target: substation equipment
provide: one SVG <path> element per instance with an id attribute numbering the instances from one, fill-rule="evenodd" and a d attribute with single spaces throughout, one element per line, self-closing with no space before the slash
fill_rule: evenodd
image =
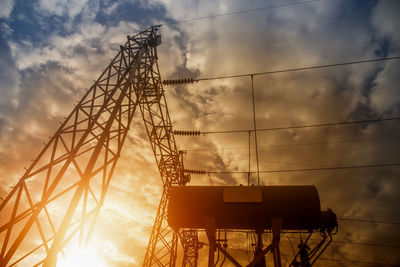
<path id="1" fill-rule="evenodd" d="M 60 123 L 60 127 L 50 138 L 16 184 L 0 204 L 0 239 L 2 243 L 0 255 L 0 266 L 39 266 L 52 267 L 56 265 L 57 257 L 72 239 L 79 238 L 80 244 L 87 243 L 90 238 L 130 127 L 143 127 L 131 123 L 135 113 L 141 114 L 160 174 L 163 188 L 160 202 L 142 266 L 176 266 L 178 238 L 183 246 L 183 266 L 197 266 L 198 251 L 202 246 L 198 239 L 198 228 L 206 229 L 210 245 L 210 266 L 215 248 L 230 256 L 215 240 L 216 229 L 255 229 L 259 237 L 256 254 L 252 264 L 258 267 L 267 252 L 271 251 L 279 264 L 279 235 L 281 231 L 299 229 L 310 232 L 320 229 L 326 241 L 336 221 L 332 212 L 320 212 L 318 196 L 314 187 L 262 187 L 242 189 L 215 187 L 184 187 L 191 178 L 184 170 L 182 154 L 177 148 L 157 61 L 157 48 L 161 43 L 161 37 L 158 32 L 160 26 L 153 26 L 133 36 L 128 36 L 125 44 L 121 45 L 116 55 L 94 83 L 85 93 L 82 99 L 76 103 L 71 113 Z M 261 234 L 267 229 L 271 229 L 274 236 L 272 244 L 263 249 Z M 247 214 L 245 220 L 235 215 L 238 210 Z M 167 208 L 170 197 L 169 212 L 171 228 L 167 221 Z M 181 213 L 191 214 L 186 220 L 181 220 Z M 197 193 L 192 196 L 186 194 L 192 190 Z M 188 202 L 180 200 L 187 197 L 191 198 Z M 192 83 L 189 78 L 182 83 Z M 201 199 L 206 205 L 196 203 Z M 240 194 L 236 195 L 234 190 L 240 190 Z M 237 200 L 243 195 L 242 203 Z"/>
<path id="2" fill-rule="evenodd" d="M 321 211 L 319 196 L 315 186 L 173 186 L 170 192 L 170 200 L 168 206 L 168 223 L 177 232 L 183 229 L 205 229 L 209 246 L 208 267 L 215 266 L 214 257 L 215 251 L 219 251 L 236 266 L 242 266 L 226 249 L 216 237 L 217 230 L 253 230 L 257 235 L 257 243 L 253 259 L 248 266 L 266 266 L 265 254 L 272 252 L 274 265 L 278 267 L 282 266 L 279 246 L 281 234 L 286 231 L 293 232 L 304 232 L 310 236 L 313 232 L 317 231 L 323 234 L 323 238 L 315 248 L 305 255 L 301 254 L 301 259 L 297 262 L 297 254 L 291 263 L 292 266 L 311 266 L 332 240 L 331 234 L 337 227 L 337 217 L 331 210 Z M 262 240 L 262 235 L 267 230 L 272 231 L 272 242 L 265 249 Z M 302 245 L 306 246 L 309 236 Z"/>

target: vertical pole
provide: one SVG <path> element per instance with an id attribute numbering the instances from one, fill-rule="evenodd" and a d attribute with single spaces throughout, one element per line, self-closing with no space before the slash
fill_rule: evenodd
<path id="1" fill-rule="evenodd" d="M 209 238 L 209 252 L 208 267 L 214 267 L 214 258 L 215 244 L 215 240 L 211 241 Z"/>
<path id="2" fill-rule="evenodd" d="M 283 225 L 283 218 L 272 218 L 271 222 L 272 226 L 272 232 L 273 236 L 272 243 L 272 249 L 274 264 L 275 267 L 279 267 L 283 266 L 281 264 L 280 250 L 279 247 L 281 230 Z"/>
<path id="3" fill-rule="evenodd" d="M 264 231 L 263 229 L 258 229 L 256 230 L 257 238 L 257 243 L 255 251 L 255 258 L 262 257 L 256 262 L 254 266 L 257 267 L 266 267 L 266 263 L 265 256 L 263 256 L 261 257 L 261 255 L 263 252 L 263 248 L 262 235 Z"/>
<path id="4" fill-rule="evenodd" d="M 251 77 L 251 83 L 252 95 L 253 113 L 253 117 L 254 133 L 255 139 L 256 155 L 257 173 L 257 185 L 260 186 L 259 168 L 258 151 L 257 133 L 256 120 L 255 102 L 254 91 L 254 78 L 252 74 Z"/>
<path id="5" fill-rule="evenodd" d="M 248 147 L 249 145 L 248 150 L 248 186 L 250 186 L 251 170 L 251 153 L 250 155 L 251 149 L 250 147 L 251 143 L 251 132 L 249 129 L 248 134 Z"/>
<path id="6" fill-rule="evenodd" d="M 209 245 L 209 252 L 208 263 L 208 267 L 214 267 L 214 255 L 216 248 L 216 233 L 215 218 L 205 218 L 205 226 L 206 234 L 208 239 Z"/>

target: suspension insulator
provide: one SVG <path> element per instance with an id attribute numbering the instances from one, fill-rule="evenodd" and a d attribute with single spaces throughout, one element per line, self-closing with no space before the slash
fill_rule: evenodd
<path id="1" fill-rule="evenodd" d="M 164 86 L 165 85 L 172 85 L 185 84 L 194 83 L 195 81 L 198 82 L 198 80 L 196 80 L 193 78 L 189 78 L 185 79 L 177 79 L 165 80 L 162 82 Z"/>
<path id="2" fill-rule="evenodd" d="M 206 173 L 206 171 L 204 170 L 186 169 L 184 169 L 184 172 L 188 174 L 194 174 L 205 175 Z"/>
<path id="3" fill-rule="evenodd" d="M 175 130 L 174 133 L 174 135 L 192 136 L 198 136 L 202 133 L 199 131 L 189 131 Z"/>

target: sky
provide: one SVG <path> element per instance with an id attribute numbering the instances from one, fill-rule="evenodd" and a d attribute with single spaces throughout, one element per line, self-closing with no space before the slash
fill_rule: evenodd
<path id="1" fill-rule="evenodd" d="M 128 35 L 132 35 L 153 25 L 164 24 L 161 28 L 162 43 L 158 48 L 158 61 L 162 79 L 202 78 L 277 70 L 396 56 L 400 54 L 400 2 L 395 0 L 366 1 L 348 0 L 293 1 L 278 0 L 260 1 L 157 0 L 145 1 L 51 0 L 33 1 L 1 0 L 0 8 L 0 196 L 4 198 L 42 148 L 43 144 L 57 130 L 58 125 L 108 64 Z M 400 117 L 400 60 L 394 60 L 320 69 L 258 76 L 254 77 L 255 104 L 257 128 L 267 128 Z M 87 254 L 99 261 L 98 266 L 141 266 L 161 193 L 161 181 L 139 112 L 133 121 L 114 175 Z M 369 123 L 257 132 L 260 170 L 278 170 L 399 163 L 400 145 L 400 120 Z M 332 208 L 339 217 L 377 221 L 400 222 L 400 170 L 398 166 L 339 170 L 260 173 L 261 185 L 316 185 L 323 209 Z M 198 82 L 191 85 L 164 86 L 172 123 L 175 130 L 219 131 L 253 129 L 251 82 L 249 77 Z M 375 264 L 350 263 L 354 266 L 381 266 L 385 263 L 400 266 L 400 225 L 339 220 L 339 232 L 333 239 L 340 241 L 331 245 L 316 266 L 348 266 L 351 261 L 371 262 Z M 249 171 L 248 133 L 176 137 L 178 148 L 187 151 L 184 162 L 186 168 L 213 171 Z M 190 185 L 247 185 L 247 174 L 192 175 Z M 250 169 L 256 171 L 255 136 L 251 135 Z M 232 253 L 243 258 L 244 252 L 239 241 L 232 237 Z M 259 8 L 257 11 L 203 18 L 209 16 Z M 282 249 L 285 254 L 292 255 L 287 240 L 282 240 Z M 70 252 L 63 261 L 72 263 L 77 252 Z M 256 174 L 252 174 L 251 184 L 257 184 Z M 388 245 L 370 247 L 364 243 Z M 207 246 L 200 252 L 207 253 Z"/>

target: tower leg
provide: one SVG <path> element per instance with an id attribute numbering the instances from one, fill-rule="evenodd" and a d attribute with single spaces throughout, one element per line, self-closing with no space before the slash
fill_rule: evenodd
<path id="1" fill-rule="evenodd" d="M 214 255 L 216 248 L 216 233 L 215 218 L 206 218 L 205 221 L 206 230 L 206 234 L 208 239 L 209 245 L 209 254 L 208 267 L 214 267 Z"/>
<path id="2" fill-rule="evenodd" d="M 281 267 L 281 259 L 279 246 L 280 240 L 280 236 L 283 223 L 283 219 L 281 218 L 273 218 L 272 221 L 272 231 L 273 235 L 272 246 L 272 250 L 274 262 L 274 266 L 277 267 Z"/>
<path id="3" fill-rule="evenodd" d="M 263 248 L 262 235 L 264 231 L 263 229 L 259 230 L 256 230 L 257 238 L 257 244 L 255 252 L 255 258 L 257 257 L 261 257 L 255 264 L 254 266 L 257 267 L 266 267 L 266 264 L 265 255 L 261 255 L 263 252 Z"/>

